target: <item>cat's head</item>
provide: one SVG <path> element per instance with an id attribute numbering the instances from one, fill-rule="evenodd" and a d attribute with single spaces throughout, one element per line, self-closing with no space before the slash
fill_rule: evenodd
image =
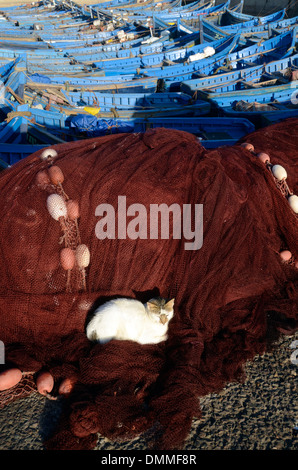
<path id="1" fill-rule="evenodd" d="M 170 300 L 165 299 L 160 297 L 154 298 L 149 300 L 146 305 L 147 312 L 153 322 L 157 323 L 166 324 L 170 321 L 174 314 L 174 298 Z"/>

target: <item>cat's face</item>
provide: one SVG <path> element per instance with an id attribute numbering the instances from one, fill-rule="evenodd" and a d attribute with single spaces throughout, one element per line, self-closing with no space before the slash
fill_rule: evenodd
<path id="1" fill-rule="evenodd" d="M 170 321 L 174 314 L 174 298 L 169 301 L 163 298 L 155 298 L 148 301 L 146 305 L 147 312 L 153 322 L 157 323 L 166 324 Z"/>

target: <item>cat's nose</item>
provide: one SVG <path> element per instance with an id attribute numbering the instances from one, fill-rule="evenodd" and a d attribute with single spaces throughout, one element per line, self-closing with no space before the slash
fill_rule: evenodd
<path id="1" fill-rule="evenodd" d="M 166 315 L 165 314 L 161 314 L 160 317 L 160 322 L 163 324 L 165 324 L 167 321 L 168 320 Z"/>

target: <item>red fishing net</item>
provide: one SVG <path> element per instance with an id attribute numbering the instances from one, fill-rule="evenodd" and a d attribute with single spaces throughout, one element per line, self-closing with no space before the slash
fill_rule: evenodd
<path id="1" fill-rule="evenodd" d="M 206 151 L 194 136 L 180 131 L 157 129 L 144 133 L 109 136 L 56 146 L 58 156 L 53 160 L 41 160 L 39 151 L 0 174 L 1 239 L 0 292 L 0 339 L 5 343 L 6 361 L 24 371 L 50 370 L 55 379 L 55 388 L 65 376 L 75 379 L 76 385 L 67 399 L 58 429 L 45 444 L 48 449 L 89 449 L 94 447 L 99 433 L 111 439 L 130 438 L 152 428 L 156 430 L 156 446 L 161 449 L 179 448 L 188 434 L 193 416 L 200 417 L 199 397 L 219 390 L 228 382 L 243 379 L 243 364 L 255 355 L 265 351 L 281 331 L 287 333 L 297 329 L 297 269 L 294 261 L 298 259 L 297 218 L 285 196 L 278 188 L 270 170 L 253 154 L 239 145 Z M 97 238 L 95 228 L 99 218 L 95 211 L 98 205 L 107 203 L 117 209 L 119 195 L 126 196 L 127 207 L 135 203 L 142 204 L 150 212 L 150 204 L 203 204 L 203 246 L 197 250 L 185 250 L 185 239 L 167 239 Z M 154 345 L 142 345 L 128 341 L 112 341 L 104 345 L 94 345 L 87 340 L 85 333 L 86 320 L 95 307 L 108 298 L 123 296 L 145 301 L 154 296 L 175 297 L 175 316 L 170 323 L 168 341 Z M 298 120 L 293 119 L 255 132 L 245 140 L 254 144 L 255 152 L 268 152 L 273 164 L 283 165 L 288 173 L 287 183 L 291 191 L 298 194 Z M 67 219 L 54 220 L 47 209 L 47 198 L 52 192 L 79 202 L 80 216 L 76 223 Z M 78 244 L 87 245 L 91 262 L 81 269 L 63 270 L 60 260 L 61 249 L 70 247 L 74 250 Z M 50 184 L 38 173 L 52 164 L 59 167 L 65 176 L 62 185 Z M 282 262 L 279 252 L 289 250 L 293 257 L 287 262 Z"/>

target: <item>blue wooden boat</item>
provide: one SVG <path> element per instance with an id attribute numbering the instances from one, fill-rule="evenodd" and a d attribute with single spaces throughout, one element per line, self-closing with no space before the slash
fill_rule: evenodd
<path id="1" fill-rule="evenodd" d="M 111 93 L 102 93 L 93 91 L 71 92 L 67 92 L 61 89 L 61 92 L 72 106 L 77 107 L 84 107 L 89 106 L 98 107 L 102 111 L 109 111 L 112 107 L 118 110 L 125 109 L 138 110 L 148 108 L 159 108 L 175 106 L 182 107 L 186 107 L 194 102 L 189 95 L 180 92 L 160 93 L 119 93 L 115 94 Z"/>
<path id="2" fill-rule="evenodd" d="M 108 77 L 98 76 L 95 74 L 79 74 L 66 76 L 58 75 L 45 75 L 36 73 L 27 77 L 26 87 L 36 91 L 38 93 L 38 89 L 44 89 L 46 83 L 48 87 L 59 89 L 61 88 L 67 91 L 77 91 L 83 88 L 95 91 L 122 93 L 152 93 L 158 91 L 166 91 L 165 89 L 164 82 L 156 77 L 148 78 L 143 78 L 134 74 L 128 75 L 121 75 L 117 76 L 111 81 Z"/>
<path id="3" fill-rule="evenodd" d="M 157 12 L 153 9 L 142 12 L 142 9 L 140 12 L 136 11 L 132 14 L 128 11 L 124 12 L 120 12 L 124 21 L 128 22 L 136 21 L 143 22 L 147 22 L 148 17 L 152 17 L 159 18 L 169 24 L 176 21 L 179 18 L 195 17 L 199 15 L 206 15 L 222 11 L 229 6 L 230 0 L 225 3 L 215 6 L 213 1 L 206 4 L 206 6 L 203 6 L 195 10 L 189 9 L 181 10 L 177 11 L 173 10 L 169 12 L 166 11 L 162 12 Z M 100 9 L 100 13 L 107 13 Z"/>
<path id="4" fill-rule="evenodd" d="M 73 107 L 66 104 L 64 105 L 58 105 L 52 104 L 49 109 L 50 110 L 55 112 L 59 111 L 67 115 L 88 114 L 96 114 L 97 117 L 108 119 L 109 118 L 117 117 L 124 120 L 141 118 L 173 116 L 202 116 L 210 114 L 211 106 L 206 100 L 196 100 L 196 102 L 185 105 L 171 103 L 165 106 L 151 106 L 135 108 L 131 107 L 124 108 L 108 107 L 103 107 L 103 108 L 91 106 Z M 47 100 L 45 101 L 40 100 L 43 105 L 47 105 Z"/>
<path id="5" fill-rule="evenodd" d="M 76 25 L 68 25 L 62 28 L 61 26 L 54 28 L 48 28 L 38 31 L 37 35 L 42 41 L 54 44 L 73 41 L 73 47 L 79 39 L 85 41 L 89 40 L 94 42 L 108 40 L 116 38 L 120 30 L 124 30 L 127 33 L 134 33 L 145 27 L 140 24 L 138 25 L 133 23 L 129 24 L 125 22 L 121 21 L 115 29 L 114 26 L 109 29 L 102 30 L 94 26 L 94 22 L 88 21 L 85 26 L 79 23 Z M 112 20 L 110 25 L 112 26 Z"/>
<path id="6" fill-rule="evenodd" d="M 291 103 L 278 103 L 280 102 L 269 103 L 265 106 L 256 105 L 252 102 L 250 107 L 247 106 L 244 110 L 243 106 L 237 106 L 242 104 L 241 102 L 237 102 L 232 106 L 230 106 L 220 109 L 220 114 L 225 117 L 247 119 L 253 123 L 256 128 L 262 128 L 271 124 L 282 121 L 286 119 L 298 117 L 298 106 Z M 242 110 L 238 108 L 241 107 Z"/>
<path id="7" fill-rule="evenodd" d="M 230 25 L 235 24 L 243 24 L 249 21 L 258 21 L 262 23 L 266 23 L 272 21 L 277 21 L 277 16 L 279 16 L 278 20 L 279 19 L 283 19 L 286 13 L 286 7 L 278 12 L 270 14 L 264 17 L 257 16 L 245 14 L 241 12 L 238 12 L 229 8 L 228 7 L 221 16 L 217 18 L 217 20 L 220 26 Z"/>
<path id="8" fill-rule="evenodd" d="M 39 49 L 48 49 L 49 45 L 40 41 L 31 40 L 27 39 L 28 40 L 23 40 L 22 41 L 23 37 L 19 39 L 15 39 L 15 37 L 10 38 L 2 38 L 1 41 L 1 47 L 0 51 L 2 52 L 2 49 L 5 48 L 13 50 L 14 52 Z M 12 36 L 15 36 L 15 33 L 11 33 L 14 35 Z"/>
<path id="9" fill-rule="evenodd" d="M 178 87 L 181 80 L 185 80 L 193 77 L 193 73 L 200 68 L 199 61 L 184 66 L 179 64 L 174 66 L 170 66 L 163 68 L 147 68 L 137 71 L 134 67 L 132 70 L 125 69 L 126 73 L 113 75 L 113 79 L 109 76 L 112 75 L 105 70 L 105 76 L 96 78 L 97 84 L 97 89 L 105 89 L 104 85 L 108 83 L 107 89 L 124 92 L 141 91 L 151 90 L 150 91 L 155 91 L 161 78 L 172 82 L 168 89 L 175 92 L 176 82 Z M 44 74 L 54 83 L 58 84 L 67 82 L 74 85 L 82 85 L 90 87 L 94 87 L 94 80 L 90 79 L 90 72 L 78 79 L 69 75 L 69 77 L 54 76 L 48 72 Z M 228 52 L 234 48 L 237 42 L 237 37 L 231 37 L 223 46 L 221 52 L 218 52 L 217 57 L 224 57 Z M 214 62 L 214 57 L 207 62 L 212 70 Z M 114 81 L 114 85 L 110 84 Z"/>
<path id="10" fill-rule="evenodd" d="M 38 108 L 40 107 L 29 106 L 29 104 L 18 105 L 15 111 L 21 115 L 26 115 L 29 120 L 40 126 L 45 129 L 49 130 L 55 134 L 61 134 L 69 128 L 67 121 L 68 116 L 60 112 L 55 111 L 55 112 Z"/>
<path id="11" fill-rule="evenodd" d="M 53 145 L 64 142 L 62 139 L 50 133 L 45 129 L 32 124 L 26 117 L 20 116 L 15 116 L 10 122 L 6 123 L 5 122 L 0 125 L 0 159 L 8 165 L 11 165 L 34 152 L 50 145 Z"/>
<path id="12" fill-rule="evenodd" d="M 74 64 L 69 60 L 63 60 L 59 61 L 59 59 L 41 60 L 37 60 L 27 59 L 27 70 L 29 74 L 38 73 L 44 74 L 51 73 L 57 73 L 61 74 L 62 73 L 66 75 L 72 75 L 76 73 L 88 73 L 88 72 L 92 73 L 91 66 L 83 64 Z"/>
<path id="13" fill-rule="evenodd" d="M 3 170 L 32 154 L 39 150 L 46 148 L 49 144 L 38 144 L 34 145 L 28 144 L 18 144 L 4 143 L 0 143 L 0 170 Z"/>
<path id="14" fill-rule="evenodd" d="M 89 40 L 93 42 L 100 40 L 111 38 L 117 34 L 117 29 L 112 31 L 101 31 L 95 28 L 90 28 L 94 23 L 84 16 L 78 17 L 72 13 L 68 13 L 68 18 L 74 23 L 61 26 L 61 17 L 57 16 L 49 20 L 49 13 L 47 12 L 43 14 L 40 18 L 36 19 L 32 15 L 21 17 L 19 12 L 17 17 L 9 17 L 10 23 L 10 30 L 5 27 L 5 33 L 7 36 L 19 34 L 23 34 L 24 38 L 28 39 L 29 33 L 34 38 L 38 38 L 42 40 L 44 45 L 46 41 L 56 44 L 59 42 L 82 40 L 83 43 Z M 35 26 L 41 25 L 43 27 L 38 31 L 32 31 L 33 22 Z M 123 23 L 121 26 L 133 30 L 137 29 L 133 26 L 129 27 Z M 18 18 L 19 29 L 16 28 L 15 21 Z"/>
<path id="15" fill-rule="evenodd" d="M 285 16 L 286 8 L 283 9 L 275 13 L 265 16 L 255 16 L 242 14 L 228 8 L 225 8 L 223 12 L 215 17 L 210 16 L 210 17 L 204 19 L 207 21 L 219 27 L 224 30 L 232 29 L 234 33 L 238 29 L 248 27 L 255 26 L 259 24 L 266 24 L 270 22 L 282 20 Z M 227 21 L 226 16 L 228 19 Z"/>
<path id="16" fill-rule="evenodd" d="M 236 53 L 232 53 L 227 56 L 220 59 L 214 64 L 201 61 L 200 72 L 212 73 L 228 60 L 231 68 L 231 64 L 236 64 L 237 68 L 233 69 L 229 72 L 224 73 L 224 67 L 219 74 L 196 79 L 192 78 L 188 81 L 181 76 L 182 83 L 180 90 L 192 95 L 198 88 L 207 87 L 215 87 L 219 84 L 225 84 L 229 81 L 242 80 L 248 76 L 252 80 L 258 79 L 261 70 L 260 66 L 253 66 L 254 63 L 260 62 L 267 72 L 278 71 L 290 66 L 296 66 L 295 55 L 289 61 L 281 59 L 272 61 L 273 66 L 268 65 L 268 71 L 263 62 L 271 63 L 270 59 L 276 58 L 277 52 L 290 57 L 292 44 L 294 43 L 294 33 L 289 32 L 264 42 L 261 46 L 255 45 L 242 49 Z M 158 77 L 146 78 L 136 74 L 124 75 L 113 75 L 113 85 L 107 76 L 91 79 L 90 76 L 85 78 L 53 76 L 48 76 L 52 83 L 64 85 L 67 80 L 69 86 L 76 87 L 84 86 L 94 90 L 123 92 L 135 92 L 148 91 L 152 92 L 156 90 Z M 176 89 L 169 84 L 168 77 L 165 77 L 165 89 Z M 263 52 L 263 58 L 259 62 L 258 53 Z M 185 68 L 179 69 L 178 67 L 177 73 L 184 72 Z M 171 69 L 172 65 L 164 69 L 164 73 Z M 270 51 L 267 58 L 266 50 Z M 257 70 L 260 72 L 255 76 Z M 248 62 L 252 60 L 255 62 Z"/>
<path id="17" fill-rule="evenodd" d="M 148 14 L 147 16 L 152 15 L 152 11 L 157 12 L 164 12 L 168 13 L 170 10 L 171 12 L 190 11 L 202 8 L 200 7 L 214 6 L 215 0 L 210 1 L 204 5 L 204 1 L 195 1 L 186 5 L 181 5 L 181 0 L 173 0 L 169 2 L 159 2 L 157 3 L 152 1 L 144 3 L 138 3 L 124 5 L 120 5 L 116 7 L 113 7 L 114 16 L 122 15 L 133 15 L 139 17 L 139 15 Z M 107 7 L 98 9 L 97 12 L 102 13 L 107 15 L 111 14 L 111 8 L 109 4 Z"/>
<path id="18" fill-rule="evenodd" d="M 234 8 L 229 8 L 231 7 L 226 8 L 224 12 L 217 16 L 212 18 L 211 16 L 208 20 L 219 26 L 227 26 L 239 24 L 244 23 L 251 21 L 255 21 L 267 23 L 271 21 L 276 21 L 276 14 L 281 15 L 282 19 L 286 13 L 286 8 L 277 12 L 278 13 L 272 13 L 268 15 L 262 17 L 257 15 L 256 16 L 243 13 L 240 5 L 240 9 Z M 242 4 L 243 7 L 243 1 Z"/>
<path id="19" fill-rule="evenodd" d="M 177 64 L 164 67 L 149 67 L 140 68 L 139 73 L 150 77 L 155 76 L 166 80 L 174 82 L 171 89 L 174 92 L 176 84 L 189 79 L 196 78 L 196 73 L 207 75 L 225 71 L 229 69 L 265 63 L 291 55 L 294 49 L 296 40 L 296 28 L 292 30 L 281 34 L 265 41 L 260 44 L 255 44 L 232 52 L 238 43 L 240 35 L 230 36 L 226 41 L 222 40 L 222 50 L 217 49 L 217 53 L 210 57 L 193 62 L 188 65 Z M 137 73 L 136 68 L 118 69 L 109 68 L 104 71 L 106 76 L 114 77 L 122 73 Z M 248 62 L 253 59 L 253 63 Z"/>
<path id="20" fill-rule="evenodd" d="M 200 37 L 198 33 L 183 35 L 178 37 L 175 33 L 176 28 L 161 33 L 160 36 L 155 38 L 156 40 L 147 42 L 147 39 L 152 39 L 151 35 L 131 41 L 121 43 L 112 43 L 104 45 L 87 47 L 82 50 L 74 49 L 68 49 L 65 54 L 66 56 L 71 57 L 81 62 L 88 62 L 93 63 L 102 60 L 117 58 L 131 58 L 140 55 L 159 53 L 174 50 L 178 50 L 181 48 L 189 48 L 199 43 Z"/>
<path id="21" fill-rule="evenodd" d="M 221 146 L 233 145 L 241 138 L 255 130 L 255 126 L 247 119 L 238 119 L 219 117 L 220 118 L 213 117 L 205 118 L 170 118 L 156 118 L 148 119 L 145 121 L 136 121 L 134 125 L 134 132 L 145 132 L 147 129 L 152 128 L 162 127 L 186 131 L 195 135 L 198 137 L 202 145 L 206 148 L 217 148 Z"/>
<path id="22" fill-rule="evenodd" d="M 111 0 L 104 2 L 96 4 L 96 3 L 92 5 L 94 9 L 95 8 L 99 7 L 106 8 L 124 8 L 127 6 L 135 5 L 136 4 L 135 0 Z"/>
<path id="23" fill-rule="evenodd" d="M 190 4 L 180 5 L 178 0 L 163 0 L 157 9 L 152 0 L 140 5 L 134 1 L 116 0 L 108 3 L 83 7 L 60 0 L 56 0 L 56 7 L 44 8 L 48 1 L 30 7 L 26 6 L 5 10 L 7 20 L 3 21 L 0 49 L 0 75 L 5 87 L 4 99 L 0 106 L 2 119 L 6 119 L 0 126 L 0 158 L 8 165 L 45 146 L 89 137 L 94 122 L 96 132 L 140 132 L 151 127 L 176 128 L 190 132 L 198 137 L 206 148 L 232 144 L 255 128 L 253 113 L 246 110 L 246 119 L 239 118 L 239 109 L 233 109 L 231 100 L 248 103 L 260 96 L 260 103 L 271 103 L 270 99 L 279 99 L 279 107 L 272 120 L 297 111 L 289 103 L 290 90 L 298 83 L 280 83 L 272 73 L 281 74 L 288 67 L 296 68 L 298 64 L 294 49 L 296 39 L 295 20 L 284 18 L 284 10 L 261 19 L 241 14 L 242 2 L 232 11 L 229 1 L 216 6 L 214 0 L 207 4 L 195 0 Z M 203 51 L 207 45 L 213 47 L 215 52 L 212 56 L 199 59 L 194 55 Z M 114 27 L 100 31 L 98 20 L 107 25 L 114 21 Z M 197 23 L 199 17 L 200 30 L 192 30 L 188 25 Z M 80 119 L 88 124 L 84 129 L 77 126 Z M 261 38 L 269 35 L 260 45 L 254 38 Z M 229 24 L 223 24 L 229 17 Z"/>
<path id="24" fill-rule="evenodd" d="M 133 10 L 133 12 L 148 11 L 154 10 L 157 11 L 181 11 L 188 10 L 186 11 L 194 10 L 200 8 L 204 5 L 204 1 L 201 0 L 192 2 L 185 5 L 181 5 L 181 0 L 164 1 L 156 3 L 152 0 L 144 3 L 132 3 L 125 5 L 119 5 L 115 7 L 116 11 L 117 12 L 121 11 L 130 12 Z M 208 4 L 213 3 L 214 5 L 215 1 L 213 0 Z M 110 5 L 107 5 L 107 6 L 110 11 Z"/>
<path id="25" fill-rule="evenodd" d="M 115 59 L 108 59 L 97 62 L 93 62 L 93 66 L 97 68 L 103 69 L 107 72 L 113 69 L 124 73 L 130 68 L 134 68 L 133 69 L 150 67 L 162 64 L 164 60 L 171 61 L 181 61 L 180 65 L 192 55 L 203 52 L 207 44 L 200 44 L 189 48 L 187 47 L 170 49 L 164 52 L 151 54 L 146 54 L 136 57 L 130 57 Z M 219 53 L 225 52 L 231 43 L 235 45 L 234 37 L 227 39 L 220 39 L 209 44 L 209 47 L 213 47 L 215 54 L 214 52 L 213 58 Z"/>
<path id="26" fill-rule="evenodd" d="M 25 129 L 27 124 L 25 119 L 23 118 L 17 119 L 19 118 L 13 118 L 9 123 L 3 122 L 1 123 L 0 128 L 0 142 L 13 143 L 17 143 L 15 144 L 21 143 L 22 139 L 23 141 L 23 136 L 25 132 Z"/>
<path id="27" fill-rule="evenodd" d="M 224 73 L 199 78 L 181 82 L 180 89 L 183 92 L 192 96 L 196 96 L 198 90 L 211 90 L 214 92 L 221 93 L 229 91 L 235 91 L 245 87 L 245 83 L 257 83 L 263 76 L 267 76 L 267 79 L 282 78 L 282 75 L 291 70 L 294 70 L 298 68 L 298 54 L 294 54 L 294 55 L 275 61 L 270 62 L 266 64 L 248 67 Z"/>
<path id="28" fill-rule="evenodd" d="M 209 21 L 205 18 L 200 18 L 196 21 L 186 21 L 180 20 L 177 22 L 177 26 L 178 30 L 187 34 L 193 34 L 197 32 L 200 33 L 201 41 L 205 43 L 211 42 L 217 39 L 227 37 L 231 34 L 229 32 L 225 32 L 223 29 Z"/>
<path id="29" fill-rule="evenodd" d="M 298 80 L 292 81 L 283 85 L 279 84 L 271 85 L 271 79 L 268 84 L 267 82 L 257 84 L 257 86 L 252 86 L 243 90 L 240 90 L 228 92 L 214 93 L 206 91 L 198 91 L 197 94 L 198 98 L 205 99 L 217 107 L 222 108 L 231 107 L 235 102 L 244 101 L 248 103 L 252 103 L 256 102 L 260 104 L 267 104 L 276 101 L 283 103 L 290 103 L 292 94 L 298 86 Z"/>
<path id="30" fill-rule="evenodd" d="M 219 117 L 186 117 L 183 119 L 171 117 L 140 119 L 133 119 L 125 121 L 116 118 L 108 120 L 84 115 L 79 115 L 75 116 L 71 116 L 69 120 L 69 125 L 79 138 L 90 138 L 109 134 L 131 132 L 145 132 L 147 129 L 160 127 L 185 131 L 197 136 L 205 148 L 214 148 L 225 145 L 232 145 L 238 141 L 242 137 L 255 130 L 255 126 L 247 119 L 236 119 Z"/>
<path id="31" fill-rule="evenodd" d="M 295 26 L 298 22 L 298 17 L 284 19 L 283 16 L 284 10 L 281 11 L 273 15 L 269 15 L 266 17 L 257 17 L 244 23 L 235 23 L 224 26 L 220 26 L 211 21 L 207 18 L 201 18 L 198 22 L 190 21 L 183 21 L 178 24 L 179 29 L 188 33 L 200 32 L 204 42 L 208 42 L 227 36 L 232 33 L 241 32 L 242 38 L 262 37 L 266 36 L 270 38 L 272 32 L 275 30 L 280 33 L 285 31 L 288 27 Z"/>
<path id="32" fill-rule="evenodd" d="M 22 144 L 26 143 L 44 145 L 50 145 L 65 142 L 58 137 L 53 135 L 46 130 L 48 129 L 36 125 L 28 119 L 28 117 L 20 114 L 12 117 L 8 122 L 3 121 L 0 125 L 0 142 L 5 143 Z"/>
<path id="33" fill-rule="evenodd" d="M 278 12 L 274 13 L 274 14 L 263 17 L 253 17 L 250 19 L 244 22 L 236 23 L 229 24 L 224 26 L 220 25 L 221 29 L 232 34 L 232 33 L 241 29 L 249 30 L 251 27 L 258 26 L 264 26 L 273 23 L 281 21 L 285 18 L 286 9 L 283 9 Z"/>
<path id="34" fill-rule="evenodd" d="M 51 84 L 47 84 L 46 91 L 44 83 L 40 83 L 38 88 L 34 82 L 27 79 L 22 72 L 13 75 L 15 83 L 14 88 L 16 91 L 22 82 L 23 100 L 34 105 L 40 104 L 44 107 L 50 107 L 54 110 L 59 109 L 68 114 L 76 114 L 82 112 L 89 112 L 83 108 L 94 107 L 104 117 L 112 117 L 116 115 L 120 116 L 126 119 L 131 117 L 161 115 L 167 113 L 170 115 L 202 115 L 207 114 L 210 110 L 210 105 L 203 101 L 192 101 L 189 96 L 182 93 L 122 93 L 103 93 L 93 90 L 90 92 L 84 91 L 78 92 L 56 88 L 52 91 Z"/>
<path id="35" fill-rule="evenodd" d="M 85 77 L 69 76 L 69 77 L 57 75 L 57 76 L 52 75 L 42 76 L 38 74 L 34 74 L 29 77 L 30 81 L 28 79 L 27 83 L 33 89 L 37 90 L 44 87 L 42 80 L 50 80 L 50 85 L 58 88 L 63 87 L 63 89 L 73 91 L 83 88 L 96 91 L 122 93 L 152 93 L 156 91 L 158 87 L 159 80 L 157 77 L 147 78 L 134 78 L 134 74 L 130 75 L 121 75 L 114 78 L 112 83 L 108 77 L 93 77 L 89 74 Z M 162 81 L 159 82 L 164 85 Z"/>
<path id="36" fill-rule="evenodd" d="M 82 46 L 88 43 L 92 44 L 100 40 L 109 40 L 109 38 L 115 39 L 119 31 L 120 30 L 108 31 L 100 31 L 95 29 L 90 36 L 84 31 L 81 32 L 77 27 L 72 28 L 71 25 L 64 25 L 63 28 L 59 27 L 59 29 L 52 24 L 54 21 L 58 23 L 64 15 L 59 16 L 57 11 L 56 14 L 59 18 L 54 18 L 47 22 L 46 19 L 49 15 L 49 11 L 38 21 L 40 22 L 44 21 L 45 30 L 36 32 L 22 29 L 21 30 L 17 30 L 14 24 L 11 24 L 10 38 L 6 41 L 16 49 L 22 47 L 27 50 L 33 49 L 33 48 L 39 51 L 40 47 L 48 48 L 49 43 L 56 47 L 61 47 L 65 48 L 67 44 Z M 134 31 L 132 32 L 138 33 L 142 28 L 131 25 L 123 28 L 125 32 Z M 36 19 L 26 13 L 23 22 L 28 22 L 28 27 L 32 27 L 32 22 Z M 118 44 L 117 46 L 125 48 L 132 46 L 133 41 L 126 41 L 122 46 Z M 38 39 L 42 39 L 42 41 L 32 41 L 28 42 L 28 35 L 31 34 Z M 19 37 L 17 42 L 12 38 L 19 34 L 24 36 L 24 41 L 21 41 Z M 81 24 L 82 18 L 78 17 L 79 18 L 74 17 L 74 20 Z M 53 56 L 49 53 L 49 58 Z M 20 9 L 17 14 L 20 15 Z M 160 40 L 164 41 L 164 37 Z M 16 18 L 12 17 L 13 21 Z M 89 24 L 91 24 L 89 19 Z M 145 45 L 143 49 L 145 50 Z"/>
<path id="37" fill-rule="evenodd" d="M 121 43 L 114 43 L 106 45 L 89 47 L 82 51 L 74 50 L 68 51 L 64 54 L 84 63 L 92 63 L 104 60 L 108 61 L 108 60 L 116 58 L 132 58 L 142 54 L 142 56 L 156 53 L 160 53 L 186 47 L 190 47 L 199 41 L 199 35 L 196 33 L 187 37 L 182 37 L 170 39 L 170 31 L 162 34 L 153 42 L 146 43 L 146 38 L 144 41 L 140 39 L 132 41 L 130 41 L 131 47 L 121 47 Z M 152 37 L 147 35 L 147 39 Z"/>
<path id="38" fill-rule="evenodd" d="M 41 146 L 59 143 L 66 141 L 72 141 L 77 139 L 70 130 L 69 121 L 69 116 L 59 111 L 50 111 L 26 104 L 16 106 L 13 116 L 14 120 L 10 121 L 8 126 L 5 122 L 0 125 L 3 133 L 1 137 L 2 143 L 11 142 L 9 143 L 28 145 L 37 145 Z M 19 133 L 17 129 L 21 129 L 22 125 L 22 136 L 19 141 L 16 142 Z M 13 140 L 9 137 L 9 133 L 14 136 Z M 8 117 L 10 120 L 10 116 L 8 113 Z"/>
<path id="39" fill-rule="evenodd" d="M 242 137 L 255 130 L 254 125 L 249 121 L 245 119 L 217 118 L 200 118 L 194 117 L 181 119 L 165 117 L 163 118 L 149 118 L 145 120 L 138 119 L 125 121 L 116 118 L 108 120 L 98 119 L 91 116 L 89 120 L 84 117 L 78 116 L 73 116 L 64 122 L 72 132 L 72 139 L 78 139 L 87 138 L 121 132 L 144 132 L 150 128 L 161 127 L 182 130 L 196 135 L 205 148 L 216 148 L 225 145 L 233 145 Z M 55 142 L 45 144 L 33 143 L 36 138 L 35 134 L 30 134 L 28 143 L 0 143 L 0 169 L 4 169 L 31 154 L 49 145 L 54 146 Z M 36 110 L 33 114 L 38 120 L 38 112 L 41 110 Z M 55 133 L 54 120 L 52 124 L 51 132 Z"/>
<path id="40" fill-rule="evenodd" d="M 220 74 L 229 70 L 236 69 L 241 69 L 247 67 L 269 63 L 289 56 L 293 54 L 296 41 L 296 27 L 291 30 L 280 34 L 265 41 L 240 49 L 233 51 L 216 61 L 216 64 L 205 63 L 200 66 L 200 75 Z M 195 76 L 190 78 L 196 78 Z"/>
<path id="41" fill-rule="evenodd" d="M 298 116 L 298 107 L 291 104 L 283 105 L 277 104 L 275 104 L 275 109 L 273 109 L 273 111 L 261 113 L 261 121 L 262 127 L 264 127 L 292 118 L 297 118 Z M 253 121 L 252 117 L 251 119 L 250 117 L 251 122 Z"/>
<path id="42" fill-rule="evenodd" d="M 104 70 L 106 76 L 113 77 L 120 74 L 130 73 L 141 74 L 144 76 L 160 78 L 179 83 L 180 81 L 192 78 L 194 73 L 203 69 L 209 67 L 210 71 L 214 68 L 214 64 L 221 60 L 223 61 L 236 46 L 239 38 L 238 34 L 234 36 L 231 36 L 218 47 L 216 54 L 208 58 L 191 62 L 190 64 L 184 65 L 180 63 L 163 67 L 145 67 L 137 71 L 135 67 L 119 69 L 115 68 L 116 69 L 110 68 Z"/>
<path id="43" fill-rule="evenodd" d="M 207 3 L 211 6 L 214 6 L 215 2 L 215 0 L 214 0 L 207 2 L 205 0 L 194 1 L 190 3 L 183 5 L 182 4 L 181 0 L 178 0 L 175 6 L 175 2 L 169 2 L 168 5 L 167 10 L 169 11 L 169 10 L 174 12 L 178 11 L 193 11 L 199 9 L 205 8 L 207 7 Z M 162 3 L 161 9 L 164 10 L 164 6 L 167 6 L 167 5 L 163 4 Z M 160 10 L 159 9 L 156 4 L 156 10 Z"/>
<path id="44" fill-rule="evenodd" d="M 233 33 L 233 32 L 240 31 L 244 42 L 248 38 L 252 40 L 258 41 L 262 38 L 270 38 L 273 34 L 285 32 L 298 24 L 298 17 L 292 17 L 294 18 L 289 18 L 271 22 L 259 24 L 253 24 L 253 21 L 249 22 L 251 26 L 246 24 L 245 26 L 239 23 L 225 27 L 220 27 L 211 23 L 204 19 L 202 21 L 201 28 L 204 41 L 212 41 L 215 39 L 226 36 Z M 192 27 L 192 31 L 194 32 L 197 30 Z"/>
<path id="45" fill-rule="evenodd" d="M 202 7 L 196 10 L 192 11 L 193 10 L 181 11 L 162 12 L 160 13 L 154 14 L 154 17 L 157 17 L 169 24 L 176 22 L 178 18 L 183 19 L 191 18 L 195 18 L 199 16 L 206 16 L 214 14 L 218 14 L 218 13 L 226 10 L 230 4 L 230 0 L 227 1 L 216 6 L 212 6 L 212 1 L 211 4 Z"/>

